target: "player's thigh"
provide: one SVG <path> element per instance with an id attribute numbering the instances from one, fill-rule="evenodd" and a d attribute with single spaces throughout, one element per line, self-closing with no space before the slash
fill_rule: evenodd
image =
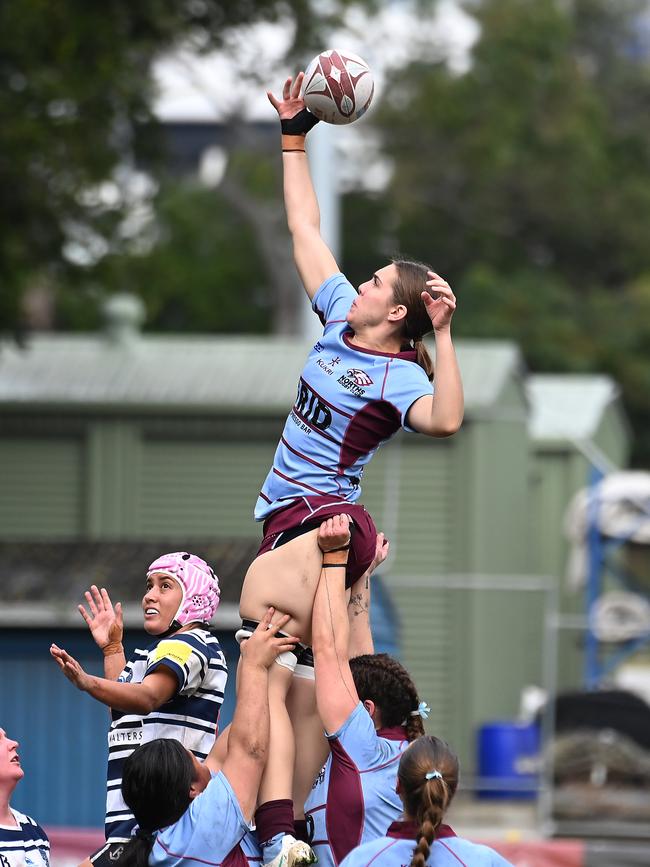
<path id="1" fill-rule="evenodd" d="M 314 598 L 321 570 L 322 556 L 316 541 L 318 530 L 314 529 L 256 558 L 250 566 L 244 579 L 240 600 L 240 615 L 246 619 L 261 620 L 269 606 L 274 606 L 280 612 L 289 614 L 291 619 L 282 630 L 288 633 L 298 635 L 304 643 L 309 643 L 311 635 L 311 616 Z"/>

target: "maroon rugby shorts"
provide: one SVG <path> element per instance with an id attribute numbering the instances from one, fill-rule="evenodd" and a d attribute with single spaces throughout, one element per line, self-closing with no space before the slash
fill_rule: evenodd
<path id="1" fill-rule="evenodd" d="M 331 496 L 307 496 L 292 500 L 289 505 L 276 510 L 263 523 L 263 537 L 257 556 L 279 547 L 294 538 L 320 526 L 323 520 L 336 515 L 346 513 L 352 521 L 350 550 L 346 570 L 346 587 L 349 588 L 369 567 L 375 557 L 377 531 L 373 520 L 363 505 L 349 503 Z"/>

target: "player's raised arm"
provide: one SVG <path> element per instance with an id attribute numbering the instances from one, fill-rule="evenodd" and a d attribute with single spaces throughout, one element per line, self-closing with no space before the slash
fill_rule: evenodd
<path id="1" fill-rule="evenodd" d="M 313 298 L 318 288 L 328 277 L 338 272 L 339 268 L 330 250 L 320 235 L 320 211 L 310 173 L 305 147 L 306 134 L 319 120 L 308 111 L 300 94 L 304 75 L 301 71 L 295 79 L 289 78 L 285 82 L 281 100 L 268 91 L 268 98 L 280 117 L 282 128 L 282 148 L 284 180 L 284 196 L 288 226 L 292 237 L 295 263 L 309 299 Z"/>
<path id="2" fill-rule="evenodd" d="M 249 638 L 241 644 L 242 661 L 240 666 L 237 701 L 228 739 L 227 753 L 221 769 L 232 787 L 247 821 L 252 817 L 257 799 L 260 781 L 269 750 L 270 734 L 269 704 L 268 700 L 269 670 L 280 653 L 291 651 L 298 641 L 297 637 L 285 635 L 282 631 L 289 619 L 289 615 L 282 615 L 273 622 L 274 609 L 269 608 L 266 615 Z"/>
<path id="3" fill-rule="evenodd" d="M 459 367 L 451 336 L 451 321 L 456 308 L 456 298 L 448 282 L 434 272 L 428 271 L 427 290 L 421 293 L 436 341 L 435 392 L 433 396 L 425 396 L 415 401 L 408 413 L 408 424 L 418 432 L 434 437 L 444 437 L 452 435 L 458 430 L 462 422 L 464 411 L 464 401 L 462 381 Z"/>
<path id="4" fill-rule="evenodd" d="M 343 513 L 323 521 L 319 530 L 318 543 L 323 555 L 321 575 L 314 602 L 312 621 L 312 643 L 314 659 L 317 708 L 326 732 L 333 733 L 339 729 L 360 701 L 349 664 L 349 643 L 350 627 L 347 610 L 348 602 L 345 586 L 345 574 L 350 542 L 349 518 Z"/>
<path id="5" fill-rule="evenodd" d="M 122 643 L 123 633 L 123 620 L 122 607 L 119 601 L 114 607 L 106 588 L 99 588 L 94 583 L 84 595 L 88 606 L 88 611 L 83 604 L 78 605 L 78 609 L 89 629 L 95 642 L 102 651 L 104 658 L 104 673 L 106 678 L 110 680 L 117 680 L 126 664 L 126 660 Z"/>

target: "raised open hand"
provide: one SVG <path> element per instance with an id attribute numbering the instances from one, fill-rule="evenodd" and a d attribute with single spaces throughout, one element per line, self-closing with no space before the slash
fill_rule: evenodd
<path id="1" fill-rule="evenodd" d="M 281 99 L 276 98 L 270 91 L 267 91 L 267 96 L 269 100 L 278 113 L 280 119 L 291 119 L 306 107 L 301 95 L 302 82 L 304 78 L 304 72 L 299 72 L 295 79 L 291 77 L 287 78 L 284 85 Z"/>
<path id="2" fill-rule="evenodd" d="M 103 588 L 99 589 L 96 585 L 91 585 L 90 590 L 84 593 L 89 611 L 82 604 L 78 605 L 78 610 L 88 626 L 97 645 L 103 650 L 110 646 L 121 643 L 123 635 L 123 620 L 121 603 L 117 603 L 114 608 L 107 591 Z"/>
<path id="3" fill-rule="evenodd" d="M 91 678 L 83 669 L 77 660 L 63 649 L 52 643 L 50 648 L 50 652 L 64 674 L 79 690 L 86 691 L 89 687 L 91 682 Z"/>
<path id="4" fill-rule="evenodd" d="M 428 271 L 430 278 L 425 284 L 430 287 L 429 291 L 422 291 L 422 297 L 434 331 L 440 331 L 449 328 L 456 306 L 456 298 L 448 283 L 444 279 L 434 272 Z"/>

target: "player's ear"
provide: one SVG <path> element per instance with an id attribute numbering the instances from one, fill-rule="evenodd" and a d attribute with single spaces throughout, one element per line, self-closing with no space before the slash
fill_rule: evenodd
<path id="1" fill-rule="evenodd" d="M 396 322 L 403 320 L 406 316 L 408 311 L 405 305 L 401 304 L 397 304 L 392 306 L 389 311 L 387 317 L 389 321 Z"/>

